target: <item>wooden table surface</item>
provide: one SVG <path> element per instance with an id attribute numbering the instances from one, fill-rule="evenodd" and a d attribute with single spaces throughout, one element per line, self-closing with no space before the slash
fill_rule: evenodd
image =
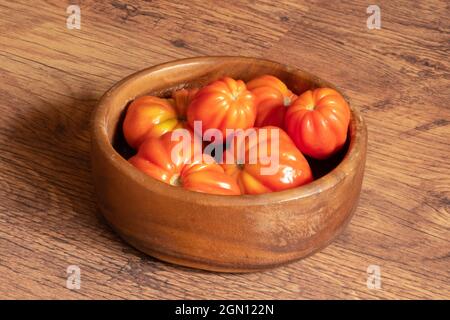
<path id="1" fill-rule="evenodd" d="M 66 28 L 68 1 L 1 1 L 0 8 L 0 298 L 108 299 L 125 298 L 153 299 L 176 298 L 311 299 L 450 298 L 450 163 L 450 76 L 449 72 L 450 12 L 447 1 L 289 1 L 187 1 L 79 1 L 81 12 L 81 30 Z M 91 181 L 89 145 L 89 116 L 100 96 L 118 80 L 145 67 L 180 58 L 206 55 L 238 55 L 262 57 L 299 67 L 337 84 L 363 112 L 369 131 L 367 167 L 359 206 L 348 228 L 333 244 L 313 256 L 280 268 L 252 274 L 216 274 L 170 265 L 141 254 L 120 240 L 96 213 L 95 196 Z M 381 7 L 381 30 L 367 29 L 367 6 L 373 2 Z M 68 265 L 78 265 L 81 271 L 81 287 L 78 291 L 66 288 Z M 368 265 L 380 266 L 381 289 L 368 289 Z"/>

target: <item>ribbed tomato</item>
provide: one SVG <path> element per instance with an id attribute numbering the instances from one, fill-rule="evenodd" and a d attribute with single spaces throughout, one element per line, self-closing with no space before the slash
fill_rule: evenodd
<path id="1" fill-rule="evenodd" d="M 172 141 L 172 132 L 168 132 L 160 137 L 151 137 L 145 140 L 141 145 L 136 155 L 129 159 L 130 163 L 143 172 L 152 177 L 166 183 L 176 186 L 181 186 L 188 190 L 207 193 L 223 195 L 239 195 L 240 191 L 239 187 L 235 181 L 225 173 L 223 168 L 207 155 L 201 155 L 201 147 L 199 148 L 200 152 L 200 156 L 195 156 L 197 153 L 194 148 L 193 135 L 190 133 L 190 141 L 186 142 Z M 179 143 L 185 143 L 181 149 Z"/>
<path id="2" fill-rule="evenodd" d="M 255 122 L 255 126 L 258 127 L 273 125 L 283 128 L 285 112 L 287 108 L 297 96 L 291 92 L 283 82 L 275 76 L 269 75 L 264 75 L 254 79 L 247 83 L 247 89 L 251 91 L 255 97 L 255 102 L 257 113 Z"/>
<path id="3" fill-rule="evenodd" d="M 185 127 L 186 125 L 183 119 L 184 115 L 178 113 L 172 99 L 164 99 L 153 96 L 143 96 L 134 100 L 130 105 L 127 111 L 123 126 L 123 130 L 126 141 L 132 147 L 137 149 L 146 138 L 153 137 L 159 137 L 165 133 L 176 129 Z"/>
<path id="4" fill-rule="evenodd" d="M 191 89 L 184 89 L 176 90 L 172 93 L 172 97 L 178 114 L 182 117 L 186 117 L 186 114 L 187 108 L 195 96 L 199 89 L 197 88 L 193 88 Z"/>
<path id="5" fill-rule="evenodd" d="M 233 138 L 229 147 L 224 154 L 224 162 L 222 165 L 226 173 L 233 177 L 239 185 L 242 193 L 249 194 L 258 194 L 278 191 L 300 186 L 313 180 L 312 172 L 308 163 L 302 154 L 296 147 L 288 135 L 281 128 L 271 126 L 260 128 L 255 128 L 253 137 L 249 134 L 244 137 L 236 135 Z"/>
<path id="6" fill-rule="evenodd" d="M 344 98 L 335 90 L 328 88 L 319 88 L 312 91 L 309 90 L 300 95 L 287 110 L 285 117 L 285 127 L 288 133 L 302 153 L 317 159 L 323 159 L 327 158 L 339 150 L 345 144 L 350 118 L 350 109 Z"/>
<path id="7" fill-rule="evenodd" d="M 256 111 L 253 94 L 247 90 L 245 82 L 226 77 L 213 82 L 198 91 L 188 108 L 187 113 L 188 123 L 193 127 L 195 121 L 201 121 L 203 130 L 215 128 L 220 130 L 224 139 L 226 136 L 226 129 L 245 129 L 253 127 L 256 115 Z"/>

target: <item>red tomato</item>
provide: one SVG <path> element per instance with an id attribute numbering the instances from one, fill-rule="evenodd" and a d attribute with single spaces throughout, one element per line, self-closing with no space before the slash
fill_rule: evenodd
<path id="1" fill-rule="evenodd" d="M 182 141 L 190 152 L 183 152 L 183 148 L 175 149 L 180 146 L 178 141 L 172 141 L 172 132 L 168 132 L 160 137 L 151 137 L 145 140 L 141 145 L 136 155 L 129 159 L 129 162 L 137 168 L 148 175 L 163 182 L 176 186 L 181 186 L 188 190 L 207 193 L 225 195 L 239 195 L 240 191 L 239 187 L 235 181 L 225 173 L 223 168 L 207 155 L 201 155 L 201 146 L 200 149 L 200 157 L 196 157 L 192 134 L 190 134 L 190 142 Z"/>
<path id="2" fill-rule="evenodd" d="M 320 88 L 313 91 L 309 90 L 300 95 L 287 110 L 285 118 L 285 127 L 288 133 L 302 153 L 317 159 L 323 159 L 327 158 L 339 150 L 345 144 L 350 118 L 350 109 L 346 101 L 337 91 L 327 88 Z"/>
<path id="3" fill-rule="evenodd" d="M 291 105 L 292 101 L 296 99 L 297 96 L 291 92 L 281 80 L 271 75 L 264 75 L 254 79 L 247 83 L 247 88 L 252 92 L 255 97 L 255 103 L 257 111 L 255 126 L 259 127 L 271 125 L 283 128 L 284 118 L 287 107 Z"/>
<path id="4" fill-rule="evenodd" d="M 313 180 L 312 173 L 308 163 L 302 154 L 296 147 L 288 135 L 281 128 L 270 126 L 254 129 L 255 134 L 254 138 L 246 138 L 242 139 L 235 135 L 228 150 L 224 154 L 225 162 L 221 165 L 225 168 L 225 172 L 234 178 L 240 186 L 242 193 L 249 194 L 258 194 L 278 191 L 300 186 Z M 240 154 L 239 150 L 244 150 Z M 231 160 L 232 164 L 228 164 Z"/>
<path id="5" fill-rule="evenodd" d="M 152 96 L 143 96 L 134 100 L 129 106 L 123 125 L 123 130 L 126 141 L 132 147 L 137 149 L 146 138 L 153 137 L 159 137 L 165 133 L 176 129 L 185 127 L 186 125 L 182 118 L 185 115 L 177 113 L 173 99 L 164 99 Z"/>
<path id="6" fill-rule="evenodd" d="M 193 127 L 195 121 L 202 121 L 202 126 L 203 130 L 215 128 L 220 130 L 224 139 L 226 136 L 226 129 L 244 129 L 253 127 L 256 115 L 256 110 L 252 93 L 248 91 L 244 82 L 240 80 L 235 80 L 228 77 L 214 82 L 200 89 L 189 106 L 187 113 L 188 123 Z"/>

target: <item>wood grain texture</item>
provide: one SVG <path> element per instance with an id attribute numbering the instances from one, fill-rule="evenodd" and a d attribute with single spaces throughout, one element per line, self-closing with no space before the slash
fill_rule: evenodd
<path id="1" fill-rule="evenodd" d="M 65 27 L 67 1 L 45 1 L 31 6 L 28 1 L 0 1 L 0 180 L 0 296 L 6 298 L 145 298 L 286 298 L 290 299 L 335 298 L 450 298 L 450 221 L 449 70 L 450 10 L 446 1 L 376 1 L 381 8 L 382 30 L 366 29 L 366 2 L 282 1 L 273 6 L 274 1 L 230 2 L 193 1 L 179 4 L 167 1 L 114 1 L 80 1 L 82 30 L 69 30 Z M 199 55 L 242 55 L 262 57 L 298 66 L 338 85 L 362 110 L 369 129 L 368 157 L 360 204 L 346 232 L 322 252 L 303 260 L 277 269 L 251 274 L 215 274 L 178 267 L 149 258 L 126 245 L 97 217 L 89 165 L 89 116 L 100 95 L 121 78 L 140 69 L 170 60 Z M 81 269 L 81 290 L 69 290 L 65 287 L 67 265 L 78 265 Z M 381 266 L 382 290 L 368 290 L 366 269 L 370 264 Z"/>

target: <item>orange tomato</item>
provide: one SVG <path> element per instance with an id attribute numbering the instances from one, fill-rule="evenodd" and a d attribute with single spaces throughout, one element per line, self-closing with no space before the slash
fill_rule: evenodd
<path id="1" fill-rule="evenodd" d="M 292 93 L 282 81 L 276 77 L 269 75 L 264 75 L 254 79 L 247 83 L 247 88 L 252 92 L 255 97 L 255 103 L 257 111 L 255 123 L 256 127 L 268 126 L 271 125 L 283 128 L 284 119 L 287 107 L 291 105 L 292 101 L 296 99 L 296 95 Z"/>
<path id="2" fill-rule="evenodd" d="M 328 88 L 319 88 L 312 91 L 309 90 L 300 95 L 286 111 L 285 120 L 285 127 L 288 133 L 295 143 L 298 148 L 305 154 L 317 159 L 323 159 L 327 158 L 339 150 L 345 144 L 350 118 L 350 109 L 344 98 L 335 90 Z"/>
<path id="3" fill-rule="evenodd" d="M 199 89 L 197 88 L 193 88 L 191 89 L 182 89 L 173 91 L 172 96 L 173 101 L 174 99 L 175 106 L 179 115 L 183 117 L 186 117 L 186 112 L 189 105 L 195 96 Z"/>
<path id="4" fill-rule="evenodd" d="M 202 155 L 200 146 L 200 157 L 194 146 L 194 140 L 192 132 L 190 135 L 190 141 L 186 142 L 172 141 L 172 132 L 168 132 L 160 137 L 151 137 L 145 140 L 141 145 L 137 154 L 129 159 L 129 162 L 141 171 L 154 178 L 163 182 L 176 186 L 181 186 L 188 190 L 207 193 L 223 195 L 239 195 L 240 191 L 239 187 L 235 181 L 225 173 L 223 168 L 207 155 Z M 184 143 L 183 148 L 178 148 L 180 143 Z M 187 148 L 183 151 L 184 146 Z"/>
<path id="5" fill-rule="evenodd" d="M 313 180 L 312 173 L 308 163 L 302 154 L 296 147 L 288 135 L 281 128 L 270 126 L 254 129 L 255 134 L 252 139 L 250 134 L 243 138 L 235 135 L 231 141 L 229 148 L 225 151 L 223 167 L 226 173 L 235 179 L 241 189 L 241 192 L 247 194 L 258 194 L 278 191 L 300 186 Z"/>
<path id="6" fill-rule="evenodd" d="M 150 137 L 158 137 L 167 132 L 172 131 L 178 128 L 182 128 L 186 126 L 183 120 L 183 115 L 178 113 L 172 99 L 164 99 L 153 96 L 143 96 L 134 100 L 130 105 L 127 111 L 123 126 L 123 130 L 126 141 L 132 147 L 136 149 L 139 147 L 144 140 Z"/>
<path id="7" fill-rule="evenodd" d="M 256 115 L 256 111 L 253 94 L 247 90 L 245 82 L 227 77 L 220 80 L 215 81 L 204 87 L 199 90 L 192 101 L 187 111 L 187 115 L 188 123 L 193 127 L 195 121 L 201 121 L 203 130 L 212 128 L 216 128 L 220 130 L 224 138 L 226 137 L 226 129 L 244 129 L 253 127 Z"/>

